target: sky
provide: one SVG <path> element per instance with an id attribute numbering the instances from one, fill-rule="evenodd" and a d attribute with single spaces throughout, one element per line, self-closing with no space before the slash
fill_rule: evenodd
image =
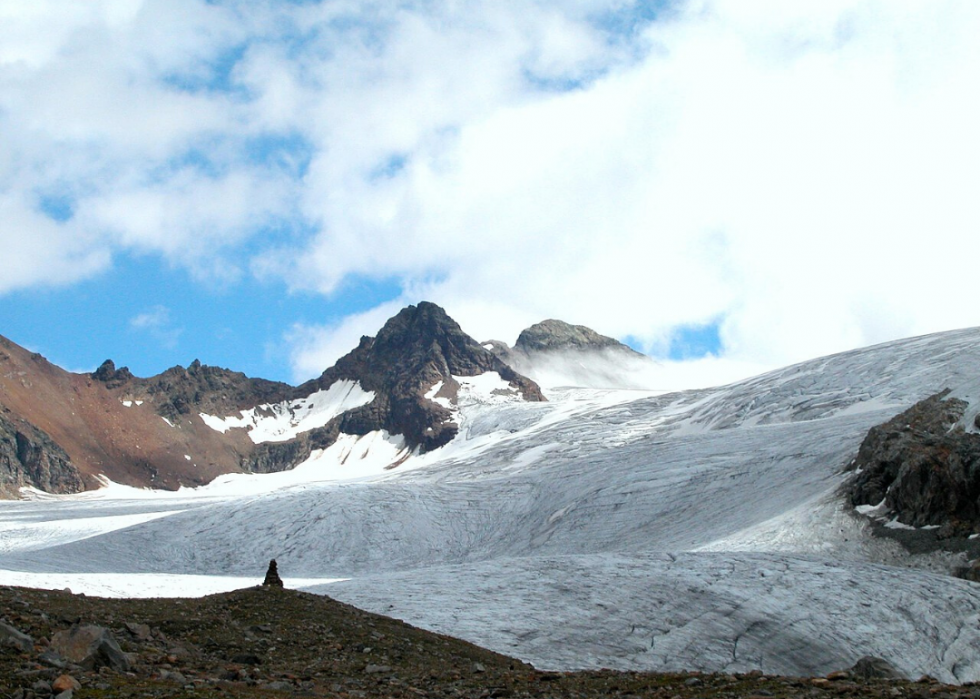
<path id="1" fill-rule="evenodd" d="M 294 384 L 320 373 L 406 304 L 427 300 L 440 304 L 476 339 L 514 341 L 522 328 L 549 317 L 589 326 L 651 355 L 725 378 L 901 337 L 980 324 L 980 304 L 973 302 L 980 237 L 980 4 L 969 0 L 633 1 L 293 0 L 0 0 L 0 333 L 72 371 L 91 371 L 107 357 L 145 377 L 196 360 Z"/>

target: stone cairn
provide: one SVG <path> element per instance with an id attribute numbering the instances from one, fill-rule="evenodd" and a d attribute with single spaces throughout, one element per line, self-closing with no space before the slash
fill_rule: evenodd
<path id="1" fill-rule="evenodd" d="M 272 559 L 269 564 L 265 579 L 262 585 L 265 586 L 284 587 L 284 584 L 278 573 L 277 564 L 276 560 Z"/>

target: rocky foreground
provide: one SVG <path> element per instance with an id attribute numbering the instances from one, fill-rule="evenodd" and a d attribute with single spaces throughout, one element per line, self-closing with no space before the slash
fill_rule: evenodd
<path id="1" fill-rule="evenodd" d="M 820 678 L 771 677 L 756 673 L 728 675 L 627 673 L 607 671 L 559 673 L 536 670 L 529 665 L 452 638 L 426 632 L 393 619 L 367 613 L 325 597 L 269 586 L 261 586 L 197 599 L 100 599 L 60 592 L 0 586 L 0 696 L 21 699 L 108 697 L 360 697 L 664 697 L 670 699 L 721 697 L 903 697 L 947 699 L 980 697 L 980 685 L 947 686 L 930 679 L 882 679 L 889 674 L 888 663 L 864 660 L 851 669 Z"/>

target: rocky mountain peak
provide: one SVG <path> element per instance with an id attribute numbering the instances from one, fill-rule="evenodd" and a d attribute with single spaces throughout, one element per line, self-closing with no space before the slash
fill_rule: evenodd
<path id="1" fill-rule="evenodd" d="M 444 445 L 456 435 L 458 428 L 449 409 L 425 396 L 432 387 L 442 381 L 440 397 L 455 398 L 459 386 L 453 376 L 475 376 L 494 371 L 527 401 L 543 401 L 544 397 L 536 383 L 520 374 L 474 340 L 437 304 L 421 302 L 403 309 L 386 323 L 375 338 L 363 338 L 357 348 L 342 358 L 315 381 L 301 389 L 325 388 L 339 380 L 357 381 L 365 389 L 378 394 L 373 402 L 344 414 L 340 430 L 350 434 L 365 434 L 376 429 L 404 435 L 409 444 L 424 452 Z"/>
<path id="2" fill-rule="evenodd" d="M 585 349 L 592 350 L 614 348 L 635 354 L 640 354 L 613 338 L 599 334 L 590 328 L 580 325 L 573 325 L 560 320 L 548 319 L 534 325 L 522 331 L 515 344 L 514 349 L 528 352 L 550 351 L 572 349 Z"/>

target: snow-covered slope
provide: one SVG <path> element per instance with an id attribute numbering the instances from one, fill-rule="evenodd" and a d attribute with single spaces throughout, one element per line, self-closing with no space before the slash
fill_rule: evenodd
<path id="1" fill-rule="evenodd" d="M 327 389 L 317 391 L 304 398 L 272 404 L 266 404 L 240 411 L 240 416 L 220 417 L 199 413 L 206 425 L 221 433 L 234 428 L 246 429 L 249 436 L 254 443 L 289 441 L 304 432 L 324 426 L 344 412 L 370 403 L 375 397 L 374 392 L 364 391 L 356 381 L 337 381 Z"/>
<path id="2" fill-rule="evenodd" d="M 659 395 L 626 391 L 571 390 L 549 394 L 550 403 L 507 401 L 478 391 L 458 396 L 459 436 L 447 446 L 426 454 L 379 458 L 376 468 L 344 471 L 351 458 L 373 459 L 374 445 L 347 450 L 347 457 L 324 456 L 300 478 L 283 480 L 281 474 L 230 478 L 204 489 L 149 498 L 124 491 L 5 504 L 0 508 L 0 569 L 47 576 L 43 579 L 103 590 L 81 573 L 259 576 L 273 556 L 286 577 L 351 580 L 316 590 L 551 667 L 685 668 L 805 673 L 835 670 L 868 653 L 885 657 L 912 675 L 928 673 L 946 680 L 978 680 L 980 587 L 926 570 L 884 565 L 904 560 L 895 543 L 870 539 L 862 520 L 849 516 L 834 496 L 867 429 L 942 388 L 972 385 L 980 359 L 980 330 L 971 329 L 897 342 L 809 362 L 717 389 Z"/>

